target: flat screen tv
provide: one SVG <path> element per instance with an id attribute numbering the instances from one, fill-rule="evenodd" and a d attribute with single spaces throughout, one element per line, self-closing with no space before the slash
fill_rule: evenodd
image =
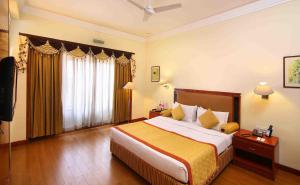
<path id="1" fill-rule="evenodd" d="M 14 113 L 15 103 L 16 105 L 17 83 L 17 71 L 14 57 L 5 57 L 7 58 L 3 58 L 0 62 L 0 120 L 3 121 L 12 121 Z"/>

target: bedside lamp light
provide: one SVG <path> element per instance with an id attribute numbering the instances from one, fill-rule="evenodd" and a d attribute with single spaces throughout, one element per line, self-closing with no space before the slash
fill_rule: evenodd
<path id="1" fill-rule="evenodd" d="M 130 92 L 135 88 L 133 82 L 127 82 L 127 84 L 122 88 L 129 91 Z M 131 104 L 130 97 L 129 95 L 128 102 L 128 123 L 129 123 L 131 119 L 130 116 L 130 106 Z"/>
<path id="2" fill-rule="evenodd" d="M 127 84 L 122 88 L 124 89 L 133 90 L 134 89 L 134 85 L 133 82 L 127 82 Z"/>
<path id="3" fill-rule="evenodd" d="M 160 82 L 159 80 L 159 85 L 160 85 L 166 88 L 167 89 L 168 89 L 170 84 L 169 85 L 169 81 L 165 80 L 161 80 Z"/>
<path id="4" fill-rule="evenodd" d="M 269 95 L 271 95 L 273 92 L 272 88 L 269 86 L 268 86 L 266 82 L 260 82 L 258 86 L 256 86 L 255 90 L 254 88 L 254 93 L 258 95 L 261 95 L 262 97 L 262 99 L 268 99 Z"/>

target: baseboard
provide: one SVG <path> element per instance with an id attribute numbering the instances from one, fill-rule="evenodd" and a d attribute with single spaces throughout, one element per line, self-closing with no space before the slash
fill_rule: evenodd
<path id="1" fill-rule="evenodd" d="M 131 123 L 135 122 L 142 121 L 146 120 L 148 118 L 142 117 L 140 118 L 133 119 L 129 122 Z"/>
<path id="2" fill-rule="evenodd" d="M 9 143 L 2 143 L 4 144 L 0 144 L 0 148 L 4 148 L 9 147 Z"/>
<path id="3" fill-rule="evenodd" d="M 22 145 L 29 143 L 29 141 L 27 140 L 19 140 L 21 141 L 16 141 L 11 143 L 11 145 L 12 147 Z"/>
<path id="4" fill-rule="evenodd" d="M 278 164 L 276 164 L 278 168 L 284 171 L 295 174 L 295 175 L 300 176 L 300 170 L 295 169 L 281 164 L 276 163 Z"/>

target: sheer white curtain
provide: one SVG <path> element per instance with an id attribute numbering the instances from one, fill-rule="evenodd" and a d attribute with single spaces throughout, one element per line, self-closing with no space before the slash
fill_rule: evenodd
<path id="1" fill-rule="evenodd" d="M 113 57 L 106 60 L 100 60 L 91 55 L 87 55 L 82 58 L 77 58 L 70 55 L 65 51 L 62 55 L 62 92 L 63 114 L 63 126 L 65 131 L 77 129 L 84 127 L 88 127 L 112 122 L 114 89 L 114 68 L 115 62 Z"/>

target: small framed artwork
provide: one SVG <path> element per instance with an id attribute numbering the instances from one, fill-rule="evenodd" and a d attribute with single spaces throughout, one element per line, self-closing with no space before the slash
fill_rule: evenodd
<path id="1" fill-rule="evenodd" d="M 151 69 L 151 82 L 159 82 L 160 80 L 160 66 L 152 66 Z"/>
<path id="2" fill-rule="evenodd" d="M 284 85 L 283 83 L 284 88 L 300 88 L 300 55 L 296 55 L 298 56 L 287 56 L 283 58 L 283 71 Z"/>

